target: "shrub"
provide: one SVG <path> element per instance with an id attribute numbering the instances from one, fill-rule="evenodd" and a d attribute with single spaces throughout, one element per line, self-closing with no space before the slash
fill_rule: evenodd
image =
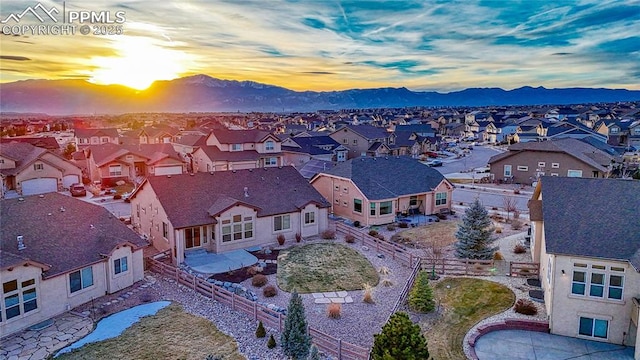
<path id="1" fill-rule="evenodd" d="M 363 298 L 363 302 L 370 304 L 376 303 L 375 302 L 373 298 L 372 288 L 370 285 L 366 284 L 364 286 Z"/>
<path id="2" fill-rule="evenodd" d="M 115 194 L 113 197 L 114 200 L 118 200 L 122 199 L 122 195 L 120 194 Z"/>
<path id="3" fill-rule="evenodd" d="M 264 297 L 268 297 L 267 298 L 276 296 L 278 292 L 277 288 L 273 285 L 268 285 L 264 287 L 263 292 Z"/>
<path id="4" fill-rule="evenodd" d="M 393 286 L 393 282 L 389 279 L 384 278 L 381 282 L 382 285 L 386 287 L 390 287 Z"/>
<path id="5" fill-rule="evenodd" d="M 408 302 L 411 309 L 417 312 L 426 313 L 435 310 L 435 302 L 433 296 L 433 291 L 429 283 L 429 273 L 426 271 L 420 271 L 412 288 L 409 293 Z"/>
<path id="6" fill-rule="evenodd" d="M 273 334 L 271 334 L 267 343 L 267 347 L 270 349 L 271 349 L 275 348 L 277 344 L 276 345 L 275 337 L 274 339 Z"/>
<path id="7" fill-rule="evenodd" d="M 441 213 L 437 213 L 436 216 L 439 220 L 446 220 L 447 218 L 447 216 L 446 215 Z"/>
<path id="8" fill-rule="evenodd" d="M 420 326 L 412 322 L 409 318 L 408 314 L 403 312 L 397 312 L 390 317 L 388 322 L 383 327 L 381 333 L 374 335 L 374 344 L 371 353 L 372 360 L 400 359 L 429 359 L 429 354 L 426 340 L 421 333 Z"/>
<path id="9" fill-rule="evenodd" d="M 257 328 L 255 334 L 257 338 L 262 338 L 266 337 L 266 331 L 262 322 L 260 320 Z"/>
<path id="10" fill-rule="evenodd" d="M 285 236 L 282 234 L 278 234 L 277 236 L 277 240 L 278 244 L 282 246 L 283 244 L 284 246 L 285 240 Z"/>
<path id="11" fill-rule="evenodd" d="M 513 218 L 515 219 L 519 219 L 520 215 L 520 211 L 516 209 L 516 210 L 513 211 Z"/>
<path id="12" fill-rule="evenodd" d="M 335 239 L 336 237 L 336 235 L 335 231 L 328 229 L 326 230 L 324 230 L 321 234 L 321 238 L 327 240 Z"/>
<path id="13" fill-rule="evenodd" d="M 388 275 L 390 272 L 389 268 L 385 266 L 381 266 L 379 269 L 379 273 L 383 275 Z"/>
<path id="14" fill-rule="evenodd" d="M 151 294 L 147 293 L 141 293 L 139 296 L 139 300 L 144 303 L 145 303 L 149 302 L 153 300 L 153 296 Z"/>
<path id="15" fill-rule="evenodd" d="M 502 252 L 497 251 L 494 253 L 493 260 L 504 260 L 504 256 L 500 253 Z"/>
<path id="16" fill-rule="evenodd" d="M 382 234 L 377 234 L 375 237 L 379 239 L 384 241 L 385 239 L 384 235 Z"/>
<path id="17" fill-rule="evenodd" d="M 370 229 L 368 233 L 370 236 L 374 236 L 374 237 L 378 235 L 378 231 L 374 229 L 371 229 L 371 231 Z"/>
<path id="18" fill-rule="evenodd" d="M 267 284 L 268 280 L 268 279 L 265 275 L 261 274 L 257 274 L 252 277 L 252 285 L 256 287 L 261 287 Z"/>
<path id="19" fill-rule="evenodd" d="M 388 231 L 394 231 L 396 228 L 395 224 L 388 224 L 386 227 Z"/>
<path id="20" fill-rule="evenodd" d="M 310 352 L 308 357 L 307 360 L 320 360 L 320 357 L 318 348 L 314 345 L 312 345 L 310 349 Z"/>
<path id="21" fill-rule="evenodd" d="M 298 243 L 300 243 L 302 239 L 302 237 L 300 233 L 296 233 L 295 236 L 295 241 Z"/>
<path id="22" fill-rule="evenodd" d="M 254 266 L 253 266 L 246 268 L 246 273 L 248 276 L 252 276 L 257 274 L 258 272 L 258 267 Z"/>
<path id="23" fill-rule="evenodd" d="M 517 219 L 513 219 L 511 223 L 511 228 L 514 230 L 519 230 L 521 229 L 523 225 L 521 221 Z"/>
<path id="24" fill-rule="evenodd" d="M 356 238 L 355 237 L 354 235 L 350 234 L 349 234 L 345 236 L 345 241 L 348 243 L 354 243 Z"/>
<path id="25" fill-rule="evenodd" d="M 341 304 L 337 303 L 329 303 L 327 307 L 327 314 L 329 318 L 335 319 L 339 319 L 341 316 Z"/>
<path id="26" fill-rule="evenodd" d="M 521 314 L 528 315 L 533 315 L 537 314 L 537 308 L 533 302 L 531 300 L 527 299 L 518 299 L 516 302 L 514 307 L 516 312 Z"/>
<path id="27" fill-rule="evenodd" d="M 356 221 L 358 220 L 354 221 L 353 226 L 358 228 L 362 226 L 361 225 L 360 221 Z"/>
<path id="28" fill-rule="evenodd" d="M 495 233 L 500 234 L 502 233 L 502 228 L 500 227 L 496 227 L 495 229 Z"/>
<path id="29" fill-rule="evenodd" d="M 524 245 L 520 244 L 516 244 L 514 247 L 513 252 L 516 254 L 522 254 L 526 252 L 526 247 Z"/>
<path id="30" fill-rule="evenodd" d="M 408 228 L 409 226 L 410 225 L 406 222 L 400 222 L 398 226 L 400 227 L 398 228 Z"/>

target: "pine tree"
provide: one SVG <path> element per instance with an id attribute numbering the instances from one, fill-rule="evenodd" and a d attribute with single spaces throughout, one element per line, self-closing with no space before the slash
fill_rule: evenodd
<path id="1" fill-rule="evenodd" d="M 408 314 L 401 312 L 397 312 L 390 317 L 388 322 L 383 327 L 381 333 L 374 335 L 374 343 L 371 354 L 372 360 L 384 360 L 388 359 L 401 360 L 419 360 L 428 359 L 429 355 L 426 340 L 422 334 L 419 325 L 413 323 L 409 318 Z"/>
<path id="2" fill-rule="evenodd" d="M 268 340 L 267 345 L 268 348 L 271 349 L 275 348 L 276 346 L 277 345 L 274 337 L 273 334 L 271 334 Z"/>
<path id="3" fill-rule="evenodd" d="M 294 291 L 289 303 L 283 331 L 281 335 L 281 346 L 285 354 L 295 360 L 305 359 L 309 354 L 311 343 L 311 338 L 309 334 L 302 299 L 296 291 Z"/>
<path id="4" fill-rule="evenodd" d="M 310 352 L 308 357 L 307 360 L 320 360 L 320 357 L 318 348 L 314 345 L 312 345 L 310 349 Z"/>
<path id="5" fill-rule="evenodd" d="M 433 296 L 433 291 L 429 283 L 429 273 L 425 271 L 420 271 L 412 288 L 409 294 L 408 301 L 410 308 L 414 311 L 425 313 L 435 310 L 435 302 Z"/>
<path id="6" fill-rule="evenodd" d="M 259 323 L 255 334 L 257 338 L 264 338 L 266 335 L 266 331 L 261 320 Z"/>
<path id="7" fill-rule="evenodd" d="M 492 259 L 495 252 L 498 248 L 492 246 L 496 239 L 493 233 L 495 230 L 489 217 L 488 212 L 477 198 L 466 211 L 461 224 L 458 225 L 458 229 L 455 234 L 457 241 L 455 245 L 456 251 L 456 257 L 470 259 L 480 259 L 487 260 Z"/>

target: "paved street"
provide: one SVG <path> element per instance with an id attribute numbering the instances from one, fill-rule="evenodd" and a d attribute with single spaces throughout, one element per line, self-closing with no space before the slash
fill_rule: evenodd
<path id="1" fill-rule="evenodd" d="M 443 174 L 456 173 L 471 169 L 472 168 L 479 168 L 487 166 L 487 161 L 493 156 L 501 152 L 492 147 L 482 146 L 476 146 L 473 151 L 472 149 L 467 156 L 457 159 L 445 160 L 443 166 L 434 168 Z"/>
<path id="2" fill-rule="evenodd" d="M 516 195 L 512 193 L 502 193 L 479 190 L 472 190 L 467 187 L 463 190 L 459 185 L 454 191 L 452 196 L 454 205 L 459 205 L 460 201 L 466 205 L 474 201 L 477 196 L 483 205 L 490 210 L 494 207 L 496 207 L 503 211 L 504 205 L 504 199 L 506 196 L 511 197 L 516 201 L 516 208 L 521 212 L 528 212 L 527 203 L 531 195 Z"/>

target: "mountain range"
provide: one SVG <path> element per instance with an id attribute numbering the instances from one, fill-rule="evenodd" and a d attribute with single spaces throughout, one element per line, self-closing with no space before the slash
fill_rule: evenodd
<path id="1" fill-rule="evenodd" d="M 119 85 L 98 85 L 82 80 L 27 80 L 0 84 L 0 113 L 46 113 L 52 115 L 81 114 L 114 114 L 138 112 L 206 112 L 236 111 L 287 112 L 361 108 L 393 108 L 419 106 L 434 107 L 457 106 L 524 105 L 568 104 L 640 101 L 640 90 L 589 88 L 573 88 L 551 89 L 527 86 L 511 90 L 496 88 L 471 88 L 460 91 L 445 93 L 430 91 L 413 91 L 403 88 L 354 89 L 339 91 L 295 91 L 281 87 L 248 81 L 221 80 L 205 75 L 195 75 L 172 80 L 154 82 L 148 89 L 140 91 Z"/>

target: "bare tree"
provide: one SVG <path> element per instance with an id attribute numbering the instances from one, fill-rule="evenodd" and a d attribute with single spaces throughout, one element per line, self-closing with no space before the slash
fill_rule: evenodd
<path id="1" fill-rule="evenodd" d="M 503 197 L 503 206 L 505 210 L 507 213 L 507 222 L 509 222 L 510 218 L 510 213 L 515 211 L 517 209 L 516 204 L 517 206 L 517 199 L 512 196 L 506 195 L 504 196 Z"/>

